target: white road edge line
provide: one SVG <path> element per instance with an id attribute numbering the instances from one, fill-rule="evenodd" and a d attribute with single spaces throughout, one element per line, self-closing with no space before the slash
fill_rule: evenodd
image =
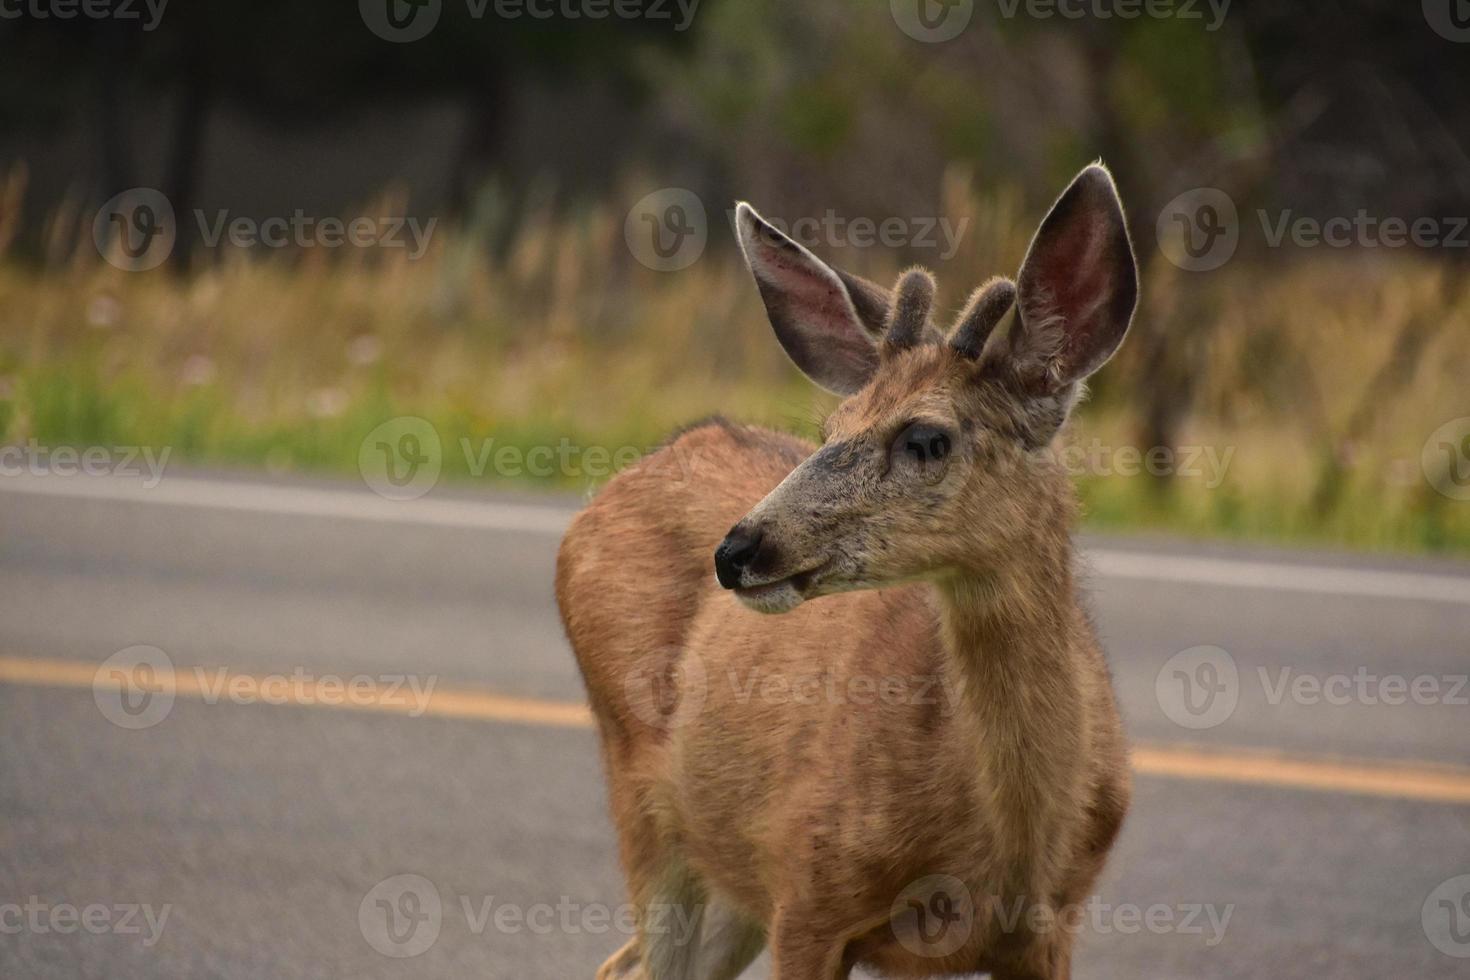
<path id="1" fill-rule="evenodd" d="M 0 476 L 0 491 L 96 501 L 135 503 L 286 516 L 319 517 L 464 529 L 556 534 L 564 532 L 573 513 L 563 508 L 536 505 L 438 499 L 392 500 L 367 492 L 307 487 L 295 487 L 183 477 L 165 477 L 154 487 L 146 487 L 141 480 L 104 477 L 60 476 Z"/>
<path id="2" fill-rule="evenodd" d="M 1101 578 L 1192 584 L 1333 596 L 1409 600 L 1470 605 L 1470 578 L 1414 572 L 1339 568 L 1318 565 L 1282 564 L 1236 559 L 1191 557 L 1095 549 L 1085 553 L 1086 560 Z"/>
<path id="3" fill-rule="evenodd" d="M 366 492 L 308 487 L 292 487 L 191 477 L 167 477 L 151 488 L 138 479 L 89 476 L 46 476 L 26 474 L 0 476 L 0 492 L 97 501 L 135 503 L 286 516 L 315 517 L 462 529 L 550 535 L 563 534 L 574 512 L 564 508 L 533 504 L 423 498 L 398 502 Z M 1470 578 L 1421 572 L 1359 569 L 1226 558 L 1171 555 L 1093 548 L 1085 553 L 1085 567 L 1104 579 L 1162 582 L 1334 596 L 1408 600 L 1470 605 Z"/>

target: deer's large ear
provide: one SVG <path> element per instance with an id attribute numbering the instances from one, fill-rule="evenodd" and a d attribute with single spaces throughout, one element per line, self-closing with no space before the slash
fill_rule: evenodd
<path id="1" fill-rule="evenodd" d="M 1054 204 L 1032 242 L 1017 279 L 1019 330 L 1013 332 L 1010 355 L 1017 373 L 1035 394 L 1058 394 L 1099 369 L 1119 347 L 1129 326 L 1138 298 L 1137 270 L 1118 193 L 1109 172 L 1098 163 L 1084 169 Z"/>
<path id="2" fill-rule="evenodd" d="M 890 301 L 887 291 L 868 281 L 834 269 L 760 217 L 749 205 L 741 201 L 736 207 L 736 228 L 746 261 L 754 277 L 777 338 L 790 358 L 811 380 L 830 391 L 848 396 L 865 386 L 879 362 L 878 345 Z"/>

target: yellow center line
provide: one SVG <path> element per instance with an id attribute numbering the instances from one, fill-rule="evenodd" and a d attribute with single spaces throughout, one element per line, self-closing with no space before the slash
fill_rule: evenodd
<path id="1" fill-rule="evenodd" d="M 1345 793 L 1430 802 L 1470 804 L 1470 769 L 1413 761 L 1373 761 L 1304 756 L 1234 747 L 1221 748 L 1136 742 L 1132 754 L 1133 769 L 1141 776 L 1273 786 L 1299 790 Z M 274 703 L 477 720 L 569 729 L 591 729 L 594 721 L 587 707 L 579 703 L 520 697 L 470 688 L 434 688 L 415 698 L 402 691 L 375 697 L 343 698 L 340 683 L 330 685 L 308 678 L 289 686 L 278 684 L 279 676 L 226 672 L 231 691 L 276 692 Z M 0 683 L 109 692 L 121 691 L 124 679 L 94 664 L 63 660 L 0 656 Z M 144 688 L 186 697 L 217 697 L 220 693 L 218 671 L 159 671 Z"/>
<path id="2" fill-rule="evenodd" d="M 1370 761 L 1304 756 L 1234 747 L 1220 749 L 1136 742 L 1132 753 L 1133 769 L 1142 776 L 1264 785 L 1303 790 L 1347 793 L 1421 801 L 1470 804 L 1470 770 L 1411 760 Z"/>

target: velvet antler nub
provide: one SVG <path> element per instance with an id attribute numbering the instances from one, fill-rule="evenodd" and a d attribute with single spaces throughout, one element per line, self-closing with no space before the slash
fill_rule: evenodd
<path id="1" fill-rule="evenodd" d="M 927 325 L 934 300 L 936 287 L 934 279 L 926 269 L 915 267 L 904 273 L 896 286 L 893 309 L 890 313 L 885 336 L 886 343 L 892 348 L 901 350 L 915 346 L 922 338 Z"/>
<path id="2" fill-rule="evenodd" d="M 1014 304 L 1016 296 L 1016 286 L 1011 280 L 997 277 L 989 281 L 974 291 L 950 338 L 950 345 L 963 356 L 971 360 L 978 359 L 992 331 Z"/>

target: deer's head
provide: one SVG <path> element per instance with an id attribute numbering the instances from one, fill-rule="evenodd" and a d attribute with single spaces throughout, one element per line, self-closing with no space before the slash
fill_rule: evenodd
<path id="1" fill-rule="evenodd" d="M 797 366 L 818 385 L 846 397 L 823 425 L 823 445 L 729 531 L 714 557 L 719 582 L 759 612 L 784 612 L 815 596 L 936 577 L 962 569 L 983 574 L 999 567 L 1045 527 L 1061 535 L 1070 488 L 1050 446 L 1090 375 L 1102 366 L 1122 343 L 1137 301 L 1137 272 L 1120 202 L 1108 171 L 1096 164 L 1082 171 L 1053 206 L 1033 239 L 1016 280 L 994 279 L 976 290 L 947 333 L 933 323 L 934 279 L 921 268 L 905 272 L 891 292 L 829 266 L 771 226 L 744 202 L 737 207 L 738 235 L 778 339 Z M 1014 305 L 1018 314 L 1003 333 L 995 330 Z"/>

